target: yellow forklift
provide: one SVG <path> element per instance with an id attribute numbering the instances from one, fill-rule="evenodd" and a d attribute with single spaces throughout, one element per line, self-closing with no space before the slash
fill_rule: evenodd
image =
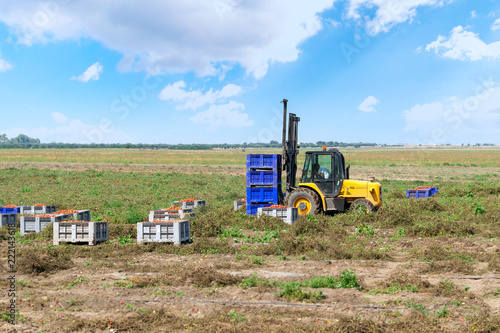
<path id="1" fill-rule="evenodd" d="M 333 148 L 327 150 L 324 146 L 322 151 L 305 151 L 305 160 L 303 170 L 298 184 L 296 184 L 298 145 L 298 123 L 301 119 L 293 113 L 288 114 L 288 141 L 286 132 L 287 114 L 287 100 L 283 98 L 283 132 L 282 145 L 283 153 L 282 166 L 286 173 L 286 194 L 283 204 L 290 207 L 297 207 L 299 214 L 316 214 L 327 211 L 362 210 L 368 212 L 372 212 L 378 209 L 382 204 L 382 188 L 380 183 L 375 182 L 373 177 L 368 181 L 349 180 L 349 166 L 345 167 L 344 155 L 337 149 Z"/>

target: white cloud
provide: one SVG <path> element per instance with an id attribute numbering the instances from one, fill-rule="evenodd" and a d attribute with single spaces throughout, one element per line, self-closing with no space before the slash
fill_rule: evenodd
<path id="1" fill-rule="evenodd" d="M 477 13 L 474 9 L 470 14 L 471 14 L 471 18 L 476 18 L 477 17 Z"/>
<path id="2" fill-rule="evenodd" d="M 453 97 L 444 102 L 438 101 L 415 106 L 409 110 L 403 112 L 403 116 L 406 121 L 405 131 L 413 132 L 420 138 L 421 144 L 433 143 L 437 144 L 450 143 L 478 142 L 499 143 L 498 130 L 500 127 L 500 86 L 491 86 L 491 82 L 485 82 L 474 89 L 477 92 L 472 96 L 464 98 Z"/>
<path id="3" fill-rule="evenodd" d="M 64 124 L 68 121 L 67 117 L 63 114 L 58 112 L 55 112 L 51 114 L 51 115 L 56 123 L 60 124 Z"/>
<path id="4" fill-rule="evenodd" d="M 367 32 L 373 35 L 375 35 L 381 32 L 387 32 L 394 26 L 409 20 L 411 22 L 417 13 L 417 8 L 423 6 L 444 6 L 444 0 L 357 0 L 350 0 L 350 2 L 346 16 L 349 18 L 366 22 Z M 361 10 L 372 9 L 373 7 L 377 7 L 374 15 L 370 16 L 361 14 Z M 453 0 L 448 0 L 447 4 Z"/>
<path id="5" fill-rule="evenodd" d="M 0 54 L 0 72 L 4 72 L 9 70 L 12 69 L 12 65 L 8 62 L 5 60 L 1 58 L 1 52 Z"/>
<path id="6" fill-rule="evenodd" d="M 99 80 L 99 76 L 103 71 L 103 67 L 98 63 L 100 62 L 97 62 L 92 65 L 81 75 L 77 77 L 72 77 L 73 80 L 76 80 L 82 82 L 87 82 L 90 80 Z"/>
<path id="7" fill-rule="evenodd" d="M 295 61 L 300 53 L 299 44 L 322 29 L 322 22 L 318 14 L 332 7 L 335 0 L 318 0 L 307 2 L 300 0 L 257 0 L 251 1 L 229 0 L 214 0 L 210 1 L 188 0 L 181 1 L 137 0 L 117 1 L 83 0 L 41 2 L 37 0 L 25 0 L 21 2 L 0 1 L 0 21 L 5 22 L 18 37 L 19 42 L 27 44 L 89 38 L 125 55 L 119 66 L 121 70 L 146 70 L 149 74 L 195 72 L 198 76 L 216 75 L 218 62 L 238 63 L 249 73 L 260 79 L 266 74 L 270 63 Z"/>
<path id="8" fill-rule="evenodd" d="M 170 100 L 181 103 L 175 107 L 179 110 L 184 109 L 190 109 L 195 110 L 207 104 L 213 104 L 231 97 L 234 97 L 240 95 L 242 91 L 241 87 L 237 85 L 231 84 L 226 85 L 220 90 L 213 91 L 213 89 L 211 89 L 204 94 L 201 90 L 187 91 L 185 89 L 187 84 L 183 81 L 179 81 L 168 85 L 159 93 L 159 98 L 163 100 Z"/>
<path id="9" fill-rule="evenodd" d="M 37 128 L 13 128 L 4 131 L 8 137 L 14 137 L 22 133 L 35 138 L 39 138 L 42 143 L 56 142 L 89 144 L 90 143 L 112 143 L 137 142 L 137 138 L 123 131 L 115 129 L 109 120 L 104 119 L 98 124 L 87 124 L 78 119 L 75 119 L 55 127 L 46 127 L 42 126 Z"/>
<path id="10" fill-rule="evenodd" d="M 376 112 L 376 110 L 374 106 L 378 104 L 379 102 L 379 100 L 373 96 L 368 96 L 358 107 L 358 109 L 363 112 Z"/>
<path id="11" fill-rule="evenodd" d="M 500 29 L 500 19 L 498 19 L 492 24 L 491 29 L 492 30 L 494 31 Z"/>
<path id="12" fill-rule="evenodd" d="M 231 101 L 226 104 L 218 105 L 211 105 L 206 111 L 202 111 L 190 118 L 191 122 L 211 125 L 208 129 L 210 132 L 214 132 L 219 127 L 247 127 L 253 125 L 253 121 L 248 119 L 248 114 L 240 112 L 246 107 L 243 104 Z"/>
<path id="13" fill-rule="evenodd" d="M 482 40 L 480 39 L 478 34 L 465 30 L 462 26 L 458 26 L 453 28 L 448 39 L 443 36 L 438 36 L 437 40 L 427 45 L 425 50 L 429 52 L 433 50 L 442 57 L 460 60 L 467 60 L 476 61 L 485 58 L 489 58 L 494 59 L 500 57 L 500 41 L 487 44 Z"/>

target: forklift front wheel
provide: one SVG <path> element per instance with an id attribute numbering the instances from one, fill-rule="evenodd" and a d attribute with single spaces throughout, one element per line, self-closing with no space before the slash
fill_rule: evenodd
<path id="1" fill-rule="evenodd" d="M 294 207 L 298 208 L 298 212 L 302 215 L 307 214 L 318 214 L 321 208 L 319 198 L 317 194 L 313 191 L 309 189 L 303 188 L 298 188 L 286 197 L 285 202 L 289 207 Z"/>

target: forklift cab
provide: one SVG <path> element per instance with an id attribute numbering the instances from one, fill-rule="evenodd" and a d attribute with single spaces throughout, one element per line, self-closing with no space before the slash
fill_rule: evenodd
<path id="1" fill-rule="evenodd" d="M 346 175 L 344 156 L 336 149 L 332 148 L 327 151 L 314 151 L 306 152 L 304 167 L 301 179 L 301 183 L 314 183 L 321 191 L 324 197 L 336 197 L 341 191 L 343 180 L 349 178 Z"/>

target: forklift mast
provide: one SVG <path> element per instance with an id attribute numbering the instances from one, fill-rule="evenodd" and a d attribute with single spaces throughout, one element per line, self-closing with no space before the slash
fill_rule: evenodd
<path id="1" fill-rule="evenodd" d="M 293 113 L 289 113 L 288 128 L 288 140 L 286 140 L 287 108 L 288 99 L 283 99 L 282 103 L 284 104 L 283 115 L 283 128 L 282 143 L 283 157 L 282 155 L 283 170 L 287 172 L 286 181 L 286 189 L 287 193 L 293 190 L 296 186 L 297 160 L 297 156 L 299 152 L 298 139 L 298 123 L 301 119 Z"/>

